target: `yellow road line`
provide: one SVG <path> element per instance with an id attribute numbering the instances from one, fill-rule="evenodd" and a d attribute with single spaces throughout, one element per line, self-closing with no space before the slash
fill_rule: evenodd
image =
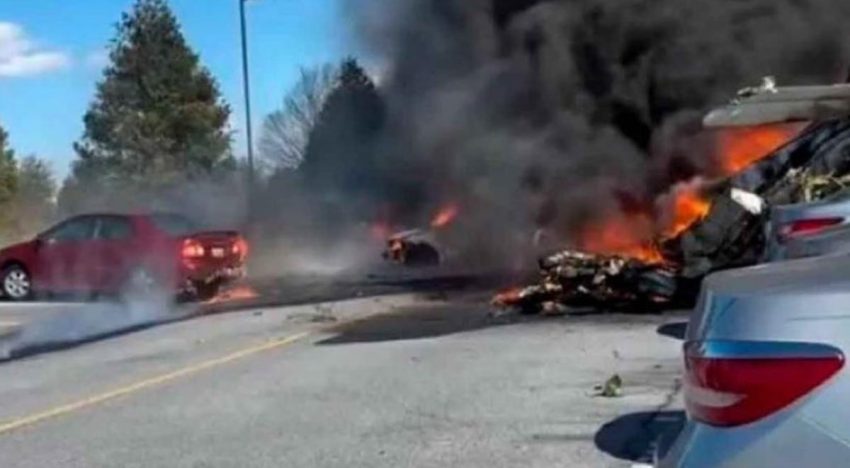
<path id="1" fill-rule="evenodd" d="M 301 340 L 310 335 L 310 331 L 297 334 L 240 350 L 224 356 L 188 366 L 174 371 L 145 379 L 138 382 L 115 389 L 71 403 L 59 406 L 5 423 L 0 424 L 0 435 L 50 419 L 80 410 L 120 397 L 162 384 L 253 355 L 289 345 Z"/>

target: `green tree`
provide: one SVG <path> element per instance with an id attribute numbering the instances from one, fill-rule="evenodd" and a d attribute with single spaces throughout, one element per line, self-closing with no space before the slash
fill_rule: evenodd
<path id="1" fill-rule="evenodd" d="M 85 132 L 74 147 L 79 157 L 72 166 L 72 173 L 61 194 L 63 204 L 73 204 L 83 191 L 91 193 L 93 189 L 104 189 L 114 194 L 119 189 L 148 189 L 166 186 L 233 164 L 227 121 L 231 111 L 221 98 L 217 83 L 185 41 L 175 17 L 164 0 L 137 0 L 130 12 L 123 15 L 111 44 L 110 65 L 104 70 L 104 78 L 97 85 L 96 96 L 84 118 Z"/>
<path id="2" fill-rule="evenodd" d="M 9 230 L 14 219 L 10 207 L 16 191 L 18 183 L 17 165 L 14 152 L 9 146 L 8 135 L 4 129 L 0 126 L 0 231 L 5 232 Z"/>
<path id="3" fill-rule="evenodd" d="M 43 160 L 35 156 L 29 156 L 20 161 L 17 173 L 17 188 L 11 204 L 15 220 L 15 230 L 18 237 L 30 236 L 42 229 L 54 218 L 55 209 L 56 182 L 50 166 Z"/>
<path id="4" fill-rule="evenodd" d="M 373 82 L 355 59 L 346 59 L 341 65 L 336 85 L 328 95 L 309 137 L 303 161 L 299 169 L 308 185 L 328 194 L 337 194 L 345 198 L 371 195 L 374 190 L 379 168 L 376 159 L 375 143 L 384 120 L 384 103 Z"/>

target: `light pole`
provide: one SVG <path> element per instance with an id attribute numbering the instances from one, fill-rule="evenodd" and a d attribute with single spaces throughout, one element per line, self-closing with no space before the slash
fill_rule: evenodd
<path id="1" fill-rule="evenodd" d="M 246 133 L 247 141 L 248 182 L 249 212 L 254 190 L 254 165 L 251 112 L 248 56 L 245 5 L 247 0 L 237 0 L 239 3 L 240 16 L 241 36 L 242 67 L 243 77 L 243 87 L 245 106 Z"/>

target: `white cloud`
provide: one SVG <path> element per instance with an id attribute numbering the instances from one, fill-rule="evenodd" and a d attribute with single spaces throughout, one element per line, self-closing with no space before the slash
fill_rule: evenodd
<path id="1" fill-rule="evenodd" d="M 22 27 L 16 24 L 0 21 L 0 77 L 17 77 L 33 75 L 49 72 L 65 68 L 70 65 L 70 59 L 67 54 L 58 51 L 48 50 L 37 45 L 28 37 Z"/>

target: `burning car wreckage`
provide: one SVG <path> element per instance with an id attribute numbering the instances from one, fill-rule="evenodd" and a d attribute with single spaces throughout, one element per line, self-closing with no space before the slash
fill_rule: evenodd
<path id="1" fill-rule="evenodd" d="M 492 304 L 532 313 L 578 305 L 602 305 L 610 307 L 656 304 L 692 303 L 702 278 L 713 271 L 756 264 L 761 259 L 765 246 L 767 221 L 772 206 L 806 202 L 822 199 L 850 185 L 850 84 L 817 86 L 775 87 L 772 79 L 766 78 L 761 87 L 743 89 L 732 102 L 707 114 L 702 122 L 706 128 L 750 127 L 766 129 L 770 126 L 798 122 L 800 130 L 790 133 L 767 152 L 722 180 L 705 184 L 704 191 L 710 199 L 705 212 L 674 236 L 660 239 L 649 247 L 657 254 L 648 256 L 608 255 L 566 250 L 539 259 L 540 280 L 534 284 L 501 292 L 493 298 Z"/>
<path id="2" fill-rule="evenodd" d="M 737 158 L 728 169 L 728 177 L 712 181 L 700 180 L 683 209 L 690 214 L 690 221 L 644 245 L 625 253 L 605 254 L 579 250 L 561 250 L 538 259 L 539 280 L 533 284 L 500 292 L 492 300 L 493 305 L 533 313 L 555 310 L 570 306 L 601 306 L 619 308 L 635 306 L 685 304 L 693 301 L 702 278 L 714 271 L 759 263 L 765 249 L 767 220 L 772 206 L 819 200 L 850 186 L 850 84 L 810 86 L 776 87 L 772 78 L 765 78 L 761 86 L 742 89 L 728 105 L 710 111 L 703 120 L 704 127 L 711 129 L 753 129 L 736 144 L 745 146 L 750 154 Z M 440 210 L 428 228 L 403 231 L 388 237 L 384 258 L 405 265 L 433 265 L 442 261 L 434 234 L 457 215 L 456 206 Z"/>
<path id="3" fill-rule="evenodd" d="M 408 266 L 430 266 L 439 264 L 443 259 L 438 248 L 437 232 L 452 223 L 459 213 L 458 205 L 450 204 L 441 208 L 435 215 L 431 221 L 428 229 L 412 229 L 399 232 L 386 237 L 386 248 L 382 254 L 383 258 L 392 262 Z M 382 232 L 380 237 L 385 237 Z"/>

